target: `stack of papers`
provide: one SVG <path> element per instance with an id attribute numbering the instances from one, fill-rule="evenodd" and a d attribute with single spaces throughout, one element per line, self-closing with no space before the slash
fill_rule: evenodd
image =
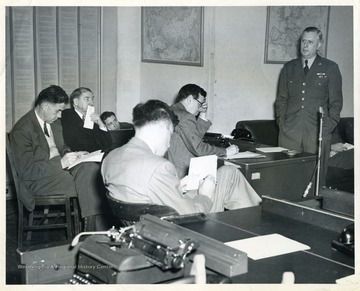
<path id="1" fill-rule="evenodd" d="M 256 148 L 256 150 L 264 153 L 281 152 L 289 150 L 288 149 L 281 147 L 262 147 L 260 148 Z"/>
<path id="2" fill-rule="evenodd" d="M 225 155 L 224 159 L 231 159 L 254 158 L 263 158 L 267 156 L 261 154 L 248 151 L 244 151 L 246 152 L 240 152 L 234 155 L 226 156 Z"/>

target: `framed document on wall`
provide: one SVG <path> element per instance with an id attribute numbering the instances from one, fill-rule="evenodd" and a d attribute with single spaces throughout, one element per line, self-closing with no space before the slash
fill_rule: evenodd
<path id="1" fill-rule="evenodd" d="M 203 7 L 143 7 L 142 10 L 142 62 L 164 63 L 181 65 L 202 66 L 203 62 Z"/>
<path id="2" fill-rule="evenodd" d="M 323 42 L 319 52 L 321 56 L 326 57 L 327 41 L 330 6 L 269 6 L 267 9 L 265 48 L 265 63 L 284 63 L 299 56 L 299 44 L 301 34 L 306 27 L 314 26 L 320 29 L 323 35 Z"/>

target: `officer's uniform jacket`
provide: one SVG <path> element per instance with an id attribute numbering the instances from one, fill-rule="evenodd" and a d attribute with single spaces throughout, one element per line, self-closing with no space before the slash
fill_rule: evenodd
<path id="1" fill-rule="evenodd" d="M 291 149 L 300 150 L 304 148 L 309 152 L 316 153 L 319 130 L 319 108 L 322 107 L 324 112 L 323 125 L 323 137 L 329 136 L 336 126 L 340 119 L 340 114 L 343 102 L 342 91 L 342 78 L 337 64 L 332 61 L 321 57 L 317 55 L 307 75 L 305 76 L 301 58 L 295 59 L 286 63 L 283 68 L 280 77 L 277 97 L 275 102 L 276 116 L 279 127 L 279 145 Z"/>

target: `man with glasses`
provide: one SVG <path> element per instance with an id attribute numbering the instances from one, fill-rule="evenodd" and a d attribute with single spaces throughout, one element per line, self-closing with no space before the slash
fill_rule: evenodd
<path id="1" fill-rule="evenodd" d="M 211 121 L 207 119 L 206 114 L 208 106 L 206 100 L 206 91 L 197 85 L 193 84 L 187 84 L 181 88 L 176 98 L 175 103 L 171 107 L 174 112 L 179 118 L 179 123 L 175 128 L 171 138 L 170 146 L 166 156 L 174 165 L 180 180 L 187 175 L 191 158 L 209 155 L 215 155 L 219 156 L 236 154 L 239 150 L 236 145 L 231 145 L 226 148 L 217 147 L 203 142 L 203 137 L 211 125 Z M 228 203 L 223 207 L 230 209 L 253 206 L 259 204 L 261 200 L 255 191 L 236 167 L 230 166 L 222 166 L 218 171 L 217 175 L 218 181 L 218 188 L 222 185 L 232 185 L 230 192 L 234 192 L 242 193 L 242 199 L 237 201 L 232 204 Z M 222 193 L 222 188 L 217 190 Z"/>

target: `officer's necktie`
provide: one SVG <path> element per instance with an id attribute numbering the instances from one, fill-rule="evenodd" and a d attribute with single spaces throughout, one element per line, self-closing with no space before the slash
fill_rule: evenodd
<path id="1" fill-rule="evenodd" d="M 46 124 L 46 122 L 44 122 L 44 132 L 46 136 L 50 137 Z"/>
<path id="2" fill-rule="evenodd" d="M 82 117 L 82 120 L 85 121 L 86 114 L 85 116 L 85 113 Z"/>
<path id="3" fill-rule="evenodd" d="M 306 76 L 309 70 L 308 64 L 308 60 L 305 60 L 305 65 L 304 70 L 305 76 Z"/>

